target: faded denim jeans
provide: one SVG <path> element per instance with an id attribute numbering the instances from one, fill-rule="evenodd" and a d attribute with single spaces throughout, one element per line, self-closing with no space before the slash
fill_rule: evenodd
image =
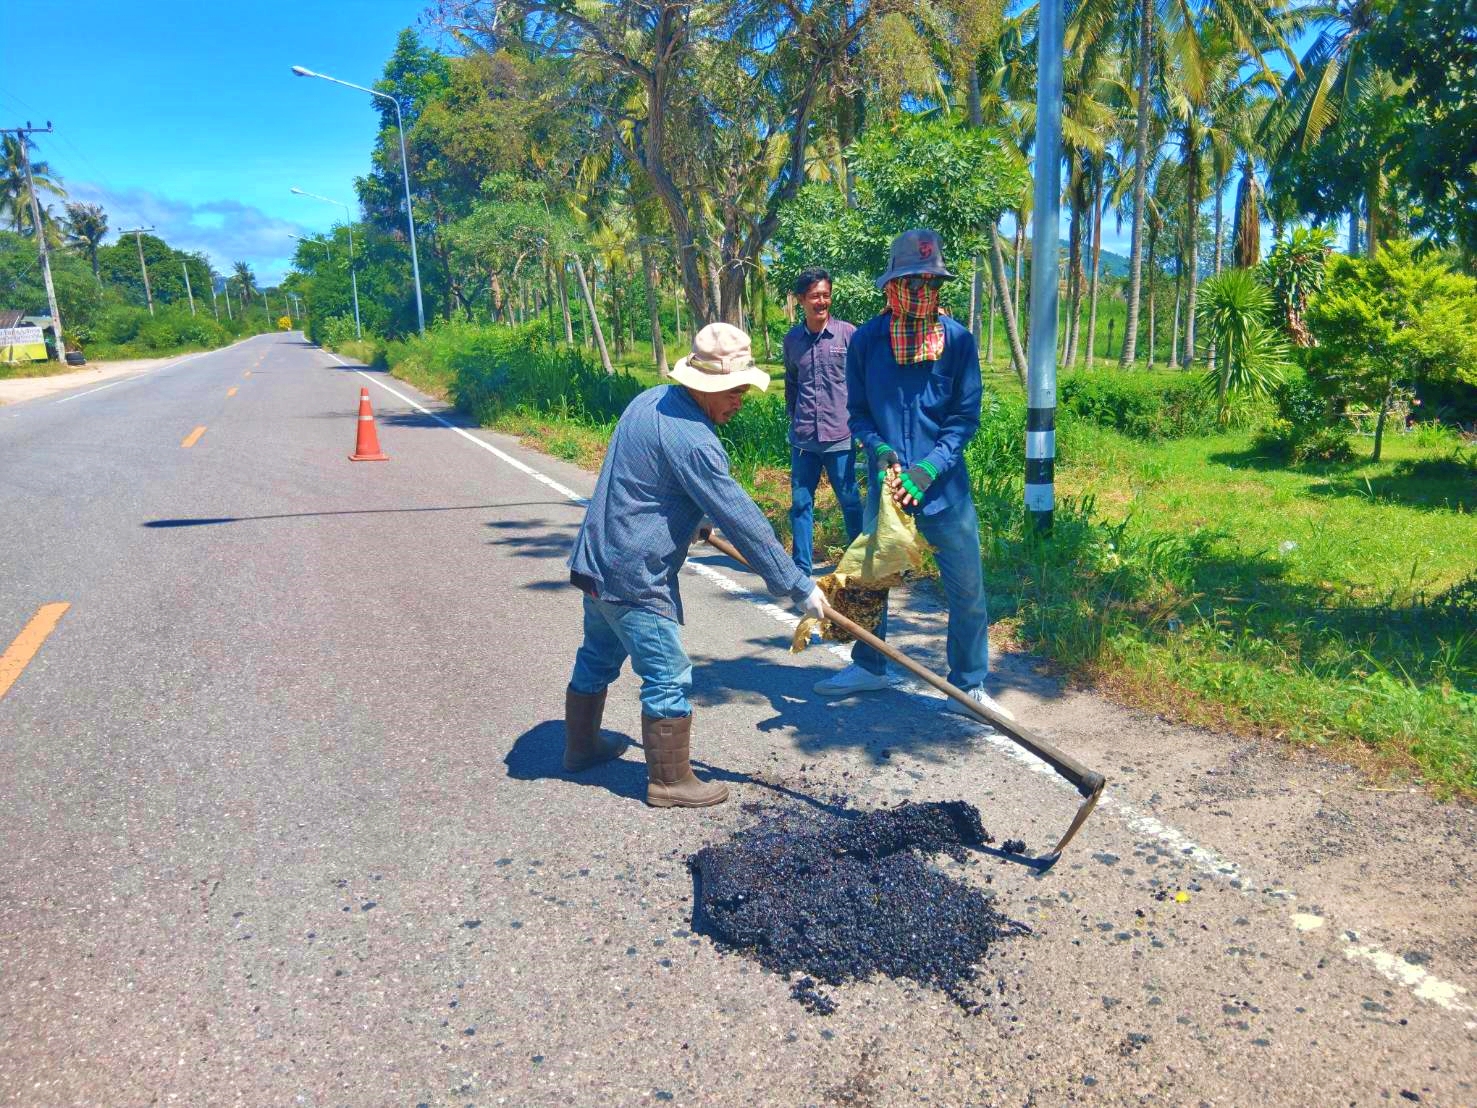
<path id="1" fill-rule="evenodd" d="M 928 516 L 920 513 L 914 517 L 920 533 L 933 546 L 948 607 L 948 628 L 946 644 L 949 682 L 966 691 L 981 687 L 988 677 L 988 613 L 983 581 L 978 516 L 971 498 L 960 504 Z M 885 669 L 885 657 L 860 641 L 853 646 L 852 661 L 872 673 L 881 674 Z M 864 530 L 870 531 L 876 524 L 880 483 L 875 483 L 869 492 Z M 885 603 L 876 635 L 886 639 L 888 609 Z"/>
<path id="2" fill-rule="evenodd" d="M 791 447 L 791 506 L 789 511 L 793 540 L 793 558 L 798 568 L 808 575 L 813 571 L 814 522 L 813 517 L 814 496 L 822 471 L 826 473 L 843 515 L 849 542 L 855 539 L 862 529 L 862 505 L 857 483 L 855 449 L 822 453 Z"/>
<path id="3" fill-rule="evenodd" d="M 623 663 L 629 657 L 633 671 L 642 679 L 640 698 L 644 716 L 659 719 L 681 718 L 692 714 L 687 696 L 692 684 L 692 666 L 680 642 L 678 625 L 671 620 L 644 609 L 617 604 L 585 595 L 583 602 L 583 642 L 577 653 L 569 686 L 577 693 L 592 695 L 602 692 L 618 677 Z"/>

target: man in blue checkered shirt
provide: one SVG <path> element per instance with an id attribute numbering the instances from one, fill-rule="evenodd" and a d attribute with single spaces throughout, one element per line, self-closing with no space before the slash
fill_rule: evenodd
<path id="1" fill-rule="evenodd" d="M 677 574 L 706 520 L 719 526 L 775 595 L 787 597 L 806 615 L 821 616 L 824 595 L 786 553 L 765 517 L 729 473 L 729 459 L 714 430 L 737 414 L 750 387 L 766 390 L 770 378 L 752 362 L 750 338 L 737 327 L 715 322 L 695 335 L 693 354 L 678 361 L 670 376 L 676 383 L 647 390 L 630 403 L 619 420 L 570 559 L 571 581 L 584 592 L 584 634 L 566 694 L 564 767 L 575 772 L 620 756 L 626 744 L 599 735 L 606 693 L 627 657 L 642 681 L 642 739 L 648 770 L 647 803 L 657 807 L 706 807 L 728 799 L 722 783 L 700 781 L 692 772 L 689 759 L 692 711 L 686 695 L 692 684 L 691 666 L 677 631 L 683 619 Z"/>

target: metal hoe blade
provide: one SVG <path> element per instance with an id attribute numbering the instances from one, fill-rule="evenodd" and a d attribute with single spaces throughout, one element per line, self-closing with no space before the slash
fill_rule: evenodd
<path id="1" fill-rule="evenodd" d="M 1095 807 L 1106 785 L 1106 777 L 1084 766 L 1073 758 L 1012 720 L 1007 720 L 980 704 L 961 690 L 827 604 L 824 611 L 827 619 L 889 658 L 929 685 L 948 696 L 994 729 L 1048 764 L 1061 776 L 1073 785 L 1084 799 L 1068 828 L 1051 852 L 1031 862 L 1041 873 L 1050 868 L 1080 830 Z M 748 563 L 730 542 L 709 532 L 705 537 L 707 542 L 720 552 L 747 567 Z"/>

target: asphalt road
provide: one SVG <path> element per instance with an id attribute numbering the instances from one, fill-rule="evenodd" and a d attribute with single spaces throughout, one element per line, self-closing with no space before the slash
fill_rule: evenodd
<path id="1" fill-rule="evenodd" d="M 697 667 L 695 755 L 735 793 L 729 805 L 696 813 L 646 809 L 639 753 L 575 780 L 559 772 L 562 694 L 580 623 L 563 560 L 594 477 L 489 433 L 452 430 L 434 403 L 386 376 L 343 366 L 296 335 L 277 334 L 89 391 L 79 390 L 0 408 L 0 650 L 12 642 L 13 682 L 0 700 L 0 1098 L 18 1105 L 614 1105 L 1477 1104 L 1477 959 L 1473 813 L 1408 790 L 1379 792 L 1320 760 L 1165 724 L 1055 686 L 1020 655 L 1000 659 L 1004 702 L 1041 733 L 1110 777 L 1110 794 L 1062 862 L 1045 875 L 989 853 L 951 871 L 988 886 L 1032 934 L 996 948 L 986 975 L 997 984 L 979 1016 L 919 987 L 880 980 L 835 989 L 836 1015 L 811 1016 L 789 997 L 789 983 L 693 934 L 687 855 L 748 822 L 744 804 L 843 794 L 858 808 L 932 798 L 975 802 L 992 832 L 1044 851 L 1069 822 L 1077 797 L 915 688 L 828 705 L 809 686 L 840 660 L 819 647 L 788 655 L 789 627 L 736 566 L 709 555 L 683 577 L 689 650 Z M 359 386 L 369 382 L 389 463 L 350 463 Z M 915 589 L 898 640 L 935 660 L 942 638 L 938 604 Z M 628 673 L 612 691 L 606 727 L 639 736 L 635 683 Z M 30 621 L 53 603 L 70 605 L 44 637 Z"/>

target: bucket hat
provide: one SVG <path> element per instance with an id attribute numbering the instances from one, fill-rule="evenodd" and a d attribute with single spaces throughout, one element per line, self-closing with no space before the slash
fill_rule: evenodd
<path id="1" fill-rule="evenodd" d="M 944 264 L 940 239 L 937 233 L 930 229 L 920 228 L 906 231 L 895 238 L 891 246 L 889 266 L 886 272 L 876 280 L 876 287 L 881 291 L 891 279 L 903 276 L 936 276 L 946 279 L 954 279 L 956 275 L 949 271 Z"/>
<path id="2" fill-rule="evenodd" d="M 753 360 L 750 336 L 739 328 L 727 323 L 717 322 L 705 326 L 693 337 L 693 352 L 677 361 L 670 374 L 672 380 L 689 388 L 703 392 L 721 392 L 747 384 L 765 392 L 770 382 L 769 375 L 758 367 Z"/>

